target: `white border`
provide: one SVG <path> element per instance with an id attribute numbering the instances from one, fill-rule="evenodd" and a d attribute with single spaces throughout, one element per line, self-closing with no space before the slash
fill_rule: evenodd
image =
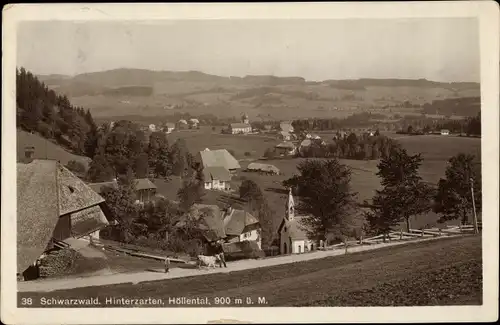
<path id="1" fill-rule="evenodd" d="M 498 229 L 499 131 L 499 15 L 498 4 L 492 1 L 441 1 L 437 2 L 331 3 L 275 3 L 269 4 L 255 3 L 221 4 L 52 4 L 6 5 L 3 10 L 2 59 L 3 73 L 2 94 L 2 186 L 1 247 L 2 251 L 1 276 L 1 321 L 10 324 L 47 324 L 62 323 L 66 324 L 141 323 L 198 323 L 216 320 L 229 319 L 247 322 L 397 322 L 494 321 L 498 319 Z M 29 20 L 47 20 L 116 21 L 120 20 L 143 21 L 149 23 L 166 19 L 276 19 L 419 18 L 478 17 L 480 29 L 482 119 L 483 130 L 482 145 L 483 198 L 485 226 L 483 231 L 484 306 L 452 307 L 348 307 L 288 308 L 211 308 L 202 310 L 189 308 L 176 308 L 169 310 L 156 308 L 36 309 L 17 309 L 15 268 L 16 262 L 16 198 L 16 176 L 15 154 L 16 150 L 15 95 L 16 23 Z"/>

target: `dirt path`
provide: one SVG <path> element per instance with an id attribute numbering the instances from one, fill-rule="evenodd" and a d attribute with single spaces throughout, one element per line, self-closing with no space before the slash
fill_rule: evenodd
<path id="1" fill-rule="evenodd" d="M 344 248 L 327 251 L 316 251 L 306 254 L 281 256 L 258 260 L 242 260 L 233 262 L 229 262 L 227 268 L 218 268 L 207 270 L 175 268 L 170 270 L 168 274 L 163 273 L 162 265 L 158 264 L 158 269 L 131 273 L 120 273 L 108 275 L 98 275 L 67 279 L 50 279 L 34 281 L 18 282 L 18 292 L 47 292 L 59 290 L 86 287 L 128 283 L 136 284 L 143 282 L 172 279 L 179 278 L 217 273 L 225 273 L 272 266 L 317 259 L 333 256 L 344 255 Z M 395 246 L 408 243 L 408 241 L 402 241 L 400 242 L 383 243 L 364 246 L 351 247 L 347 252 L 351 253 L 377 249 L 382 247 Z M 413 240 L 412 243 L 450 238 L 451 236 L 441 237 Z"/>

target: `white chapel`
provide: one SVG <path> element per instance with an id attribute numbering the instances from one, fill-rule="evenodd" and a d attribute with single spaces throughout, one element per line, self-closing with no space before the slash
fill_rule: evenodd
<path id="1" fill-rule="evenodd" d="M 278 232 L 280 240 L 280 254 L 298 254 L 310 251 L 315 249 L 314 245 L 314 241 L 309 239 L 306 226 L 302 222 L 305 216 L 301 216 L 295 215 L 295 204 L 291 189 L 289 191 L 288 199 L 286 200 L 285 215 L 278 229 Z"/>

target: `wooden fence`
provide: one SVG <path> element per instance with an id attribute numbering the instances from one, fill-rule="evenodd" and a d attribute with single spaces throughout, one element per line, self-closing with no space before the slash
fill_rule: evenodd
<path id="1" fill-rule="evenodd" d="M 416 229 L 412 229 L 408 232 L 402 230 L 398 231 L 392 231 L 387 234 L 383 234 L 372 237 L 349 241 L 346 243 L 340 243 L 323 247 L 319 247 L 320 250 L 329 250 L 346 247 L 377 244 L 387 242 L 385 243 L 396 241 L 409 241 L 424 238 L 429 238 L 447 236 L 455 236 L 465 234 L 474 234 L 474 225 L 459 225 L 457 226 L 447 226 L 443 228 Z M 478 221 L 478 228 L 480 232 L 482 228 L 482 223 Z"/>

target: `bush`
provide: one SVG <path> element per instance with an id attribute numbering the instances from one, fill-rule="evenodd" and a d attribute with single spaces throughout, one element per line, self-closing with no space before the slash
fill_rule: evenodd
<path id="1" fill-rule="evenodd" d="M 73 160 L 72 160 L 67 163 L 66 168 L 73 172 L 77 173 L 82 174 L 86 172 L 86 167 L 80 162 Z"/>

